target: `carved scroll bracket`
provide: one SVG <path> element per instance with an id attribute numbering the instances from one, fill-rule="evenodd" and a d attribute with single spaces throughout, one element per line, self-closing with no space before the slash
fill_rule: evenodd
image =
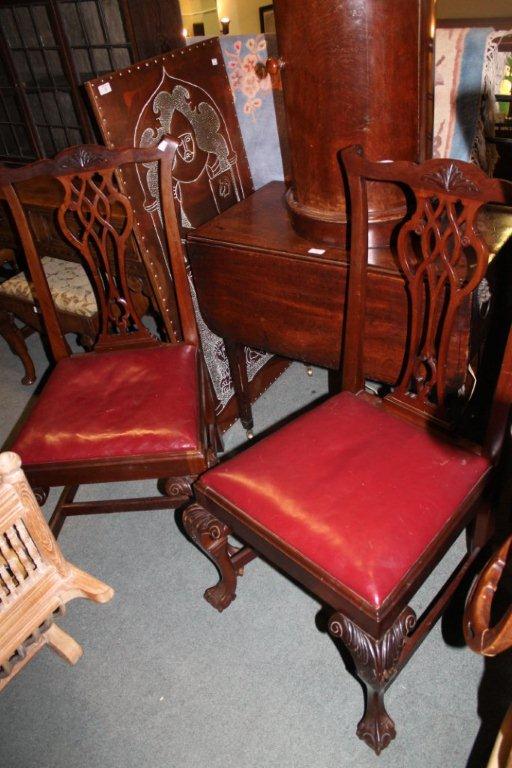
<path id="1" fill-rule="evenodd" d="M 163 490 L 166 495 L 177 503 L 177 505 L 192 498 L 193 494 L 191 485 L 195 477 L 182 477 L 180 478 L 166 478 L 163 485 Z"/>
<path id="2" fill-rule="evenodd" d="M 369 685 L 381 687 L 387 684 L 397 671 L 397 664 L 408 634 L 412 631 L 416 622 L 416 615 L 410 607 L 406 607 L 395 622 L 387 631 L 380 640 L 376 640 L 366 633 L 346 616 L 339 612 L 335 613 L 329 621 L 329 632 L 334 636 L 340 638 L 352 654 L 359 674 Z"/>

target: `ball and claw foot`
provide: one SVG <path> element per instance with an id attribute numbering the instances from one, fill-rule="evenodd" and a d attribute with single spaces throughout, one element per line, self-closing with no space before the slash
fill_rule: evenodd
<path id="1" fill-rule="evenodd" d="M 35 372 L 32 376 L 32 374 L 28 374 L 24 376 L 21 380 L 22 385 L 27 386 L 32 385 L 36 380 Z"/>
<path id="2" fill-rule="evenodd" d="M 383 751 L 396 736 L 396 730 L 394 722 L 387 712 L 384 705 L 382 692 L 369 690 L 366 710 L 364 715 L 357 726 L 356 734 L 363 741 L 378 755 Z"/>
<path id="3" fill-rule="evenodd" d="M 408 605 L 402 611 L 392 625 L 380 638 L 376 639 L 367 633 L 347 616 L 338 611 L 329 619 L 329 631 L 331 635 L 341 640 L 352 656 L 360 679 L 364 682 L 367 693 L 365 714 L 358 724 L 356 734 L 378 755 L 395 738 L 396 732 L 395 726 L 384 705 L 384 692 L 399 670 L 401 654 L 405 644 L 416 623 L 416 615 Z"/>
<path id="4" fill-rule="evenodd" d="M 220 583 L 207 589 L 204 591 L 204 599 L 220 613 L 232 603 L 236 599 L 236 594 L 226 590 L 224 584 Z"/>

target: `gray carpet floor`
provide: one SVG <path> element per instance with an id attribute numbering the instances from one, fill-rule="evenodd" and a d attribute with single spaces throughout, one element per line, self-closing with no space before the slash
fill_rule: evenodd
<path id="1" fill-rule="evenodd" d="M 59 540 L 67 558 L 113 586 L 117 592 L 111 602 L 103 606 L 74 600 L 59 623 L 83 645 L 84 656 L 73 669 L 45 648 L 0 695 L 0 767 L 7 768 L 212 768 L 234 766 L 249 768 L 355 768 L 380 767 L 476 768 L 485 765 L 497 728 L 511 697 L 510 653 L 494 660 L 483 660 L 462 645 L 459 614 L 454 607 L 445 623 L 436 627 L 387 693 L 387 706 L 397 725 L 397 738 L 378 759 L 354 734 L 363 709 L 362 686 L 347 671 L 337 648 L 321 628 L 318 602 L 260 559 L 250 564 L 239 584 L 237 600 L 221 615 L 202 599 L 203 590 L 217 579 L 214 567 L 178 530 L 173 512 L 158 511 L 67 519 Z M 294 364 L 255 406 L 256 432 L 260 432 L 327 392 L 326 372 L 316 370 L 309 378 L 303 365 Z M 0 436 L 3 441 L 17 421 L 35 388 L 21 386 L 21 366 L 0 337 Z M 443 574 L 437 571 L 411 604 L 417 609 L 426 606 Z M 38 336 L 27 341 L 40 375 L 48 365 Z M 238 423 L 226 435 L 226 449 L 233 449 L 246 438 Z M 457 560 L 464 542 L 458 541 L 448 555 L 444 571 Z M 121 496 L 127 489 L 104 486 L 94 494 Z M 48 517 L 57 493 L 53 491 L 44 509 Z M 139 482 L 133 490 L 142 493 L 148 486 Z M 94 497 L 89 487 L 84 489 L 82 498 Z"/>

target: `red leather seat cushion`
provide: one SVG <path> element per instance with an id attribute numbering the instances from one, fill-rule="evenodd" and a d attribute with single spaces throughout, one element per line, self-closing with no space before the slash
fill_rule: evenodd
<path id="1" fill-rule="evenodd" d="M 226 499 L 240 511 L 276 536 L 376 608 L 380 606 L 446 524 L 456 509 L 489 468 L 487 460 L 446 444 L 434 436 L 396 418 L 349 393 L 341 393 L 237 456 L 202 475 L 200 484 Z"/>
<path id="2" fill-rule="evenodd" d="M 133 456 L 198 448 L 199 423 L 198 418 L 197 348 L 185 344 L 158 346 L 144 349 L 76 355 L 62 360 L 57 364 L 12 448 L 20 455 L 25 465 Z"/>

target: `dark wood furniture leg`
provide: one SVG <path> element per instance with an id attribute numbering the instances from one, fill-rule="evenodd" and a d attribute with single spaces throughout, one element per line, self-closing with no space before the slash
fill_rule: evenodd
<path id="1" fill-rule="evenodd" d="M 176 507 L 193 499 L 193 495 L 192 484 L 195 478 L 191 476 L 187 477 L 178 477 L 166 478 L 163 483 L 163 493 L 173 501 L 176 503 Z"/>
<path id="2" fill-rule="evenodd" d="M 15 323 L 13 315 L 0 309 L 0 335 L 4 337 L 12 352 L 19 357 L 23 364 L 26 373 L 22 379 L 22 384 L 27 385 L 33 384 L 36 379 L 34 364 L 29 354 L 22 332 Z"/>
<path id="3" fill-rule="evenodd" d="M 467 540 L 467 550 L 470 555 L 481 550 L 491 538 L 494 532 L 495 526 L 495 517 L 492 505 L 490 502 L 480 509 L 468 531 Z"/>
<path id="4" fill-rule="evenodd" d="M 247 433 L 249 439 L 253 437 L 252 431 L 254 426 L 250 395 L 245 352 L 245 346 L 225 340 L 224 341 L 225 347 L 237 403 L 241 422 Z"/>
<path id="5" fill-rule="evenodd" d="M 396 737 L 395 724 L 387 712 L 384 703 L 384 692 L 398 672 L 401 653 L 408 635 L 415 626 L 416 616 L 413 610 L 407 606 L 394 623 L 379 640 L 373 638 L 341 612 L 334 613 L 329 622 L 329 632 L 335 637 L 341 639 L 349 651 L 355 663 L 358 675 L 366 686 L 366 703 L 365 712 L 357 727 L 357 735 L 378 754 Z"/>
<path id="6" fill-rule="evenodd" d="M 218 584 L 207 589 L 204 594 L 205 599 L 221 613 L 236 598 L 237 571 L 230 555 L 233 550 L 229 545 L 228 538 L 231 532 L 228 526 L 220 521 L 198 504 L 193 504 L 185 510 L 183 517 L 183 524 L 188 535 L 216 566 L 220 573 L 221 577 Z"/>
<path id="7" fill-rule="evenodd" d="M 48 497 L 49 491 L 49 486 L 35 485 L 32 487 L 32 491 L 39 505 L 40 506 L 44 506 Z"/>
<path id="8" fill-rule="evenodd" d="M 66 505 L 71 504 L 75 497 L 79 487 L 78 485 L 72 485 L 64 488 L 60 496 L 50 519 L 49 524 L 50 529 L 56 539 L 59 535 L 67 516 L 66 511 Z"/>

